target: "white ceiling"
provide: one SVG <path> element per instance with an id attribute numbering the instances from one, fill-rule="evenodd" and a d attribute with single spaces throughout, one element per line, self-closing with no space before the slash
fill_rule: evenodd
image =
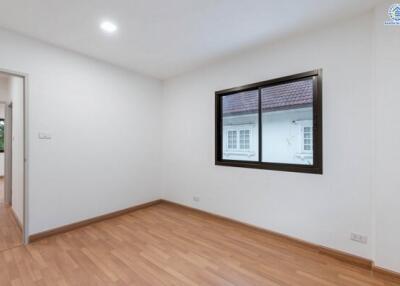
<path id="1" fill-rule="evenodd" d="M 72 50 L 157 78 L 165 79 L 245 49 L 317 25 L 362 13 L 372 8 L 380 0 L 205 0 L 0 0 L 0 26 Z M 115 35 L 104 34 L 99 28 L 99 24 L 102 19 L 112 20 L 120 27 Z"/>

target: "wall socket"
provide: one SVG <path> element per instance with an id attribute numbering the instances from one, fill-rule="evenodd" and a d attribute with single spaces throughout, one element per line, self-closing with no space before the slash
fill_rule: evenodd
<path id="1" fill-rule="evenodd" d="M 48 140 L 52 139 L 52 135 L 50 133 L 46 132 L 39 132 L 38 137 L 39 139 L 43 139 Z"/>
<path id="2" fill-rule="evenodd" d="M 351 233 L 351 235 L 350 239 L 357 242 L 365 244 L 367 244 L 367 236 L 359 235 L 361 234 Z"/>
<path id="3" fill-rule="evenodd" d="M 200 202 L 200 197 L 198 196 L 193 196 L 193 201 L 198 202 Z"/>

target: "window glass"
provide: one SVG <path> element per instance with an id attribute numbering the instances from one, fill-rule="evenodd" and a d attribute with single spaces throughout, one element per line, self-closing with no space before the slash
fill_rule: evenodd
<path id="1" fill-rule="evenodd" d="M 322 71 L 321 69 L 245 85 L 215 92 L 215 165 L 264 169 L 321 174 L 323 173 L 323 166 L 322 109 Z"/>
<path id="2" fill-rule="evenodd" d="M 270 163 L 282 163 L 308 165 L 313 165 L 313 127 L 313 83 L 312 79 L 298 81 L 270 86 L 261 89 L 262 115 L 262 161 Z"/>
<path id="3" fill-rule="evenodd" d="M 258 161 L 258 114 L 259 110 L 258 90 L 251 91 L 248 91 L 222 96 L 222 143 L 223 159 L 230 160 L 253 161 Z"/>

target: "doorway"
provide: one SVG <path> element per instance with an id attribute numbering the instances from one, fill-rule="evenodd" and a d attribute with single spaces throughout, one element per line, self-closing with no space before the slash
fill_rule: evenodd
<path id="1" fill-rule="evenodd" d="M 24 130 L 25 110 L 24 101 L 25 95 L 25 78 L 20 75 L 0 70 L 0 251 L 20 246 L 24 243 L 25 223 L 25 137 Z"/>

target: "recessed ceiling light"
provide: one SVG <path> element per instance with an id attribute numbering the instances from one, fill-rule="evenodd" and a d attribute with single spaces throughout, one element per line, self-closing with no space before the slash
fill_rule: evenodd
<path id="1" fill-rule="evenodd" d="M 100 28 L 104 31 L 108 33 L 112 33 L 116 31 L 118 28 L 115 24 L 109 21 L 104 21 L 100 24 Z"/>

